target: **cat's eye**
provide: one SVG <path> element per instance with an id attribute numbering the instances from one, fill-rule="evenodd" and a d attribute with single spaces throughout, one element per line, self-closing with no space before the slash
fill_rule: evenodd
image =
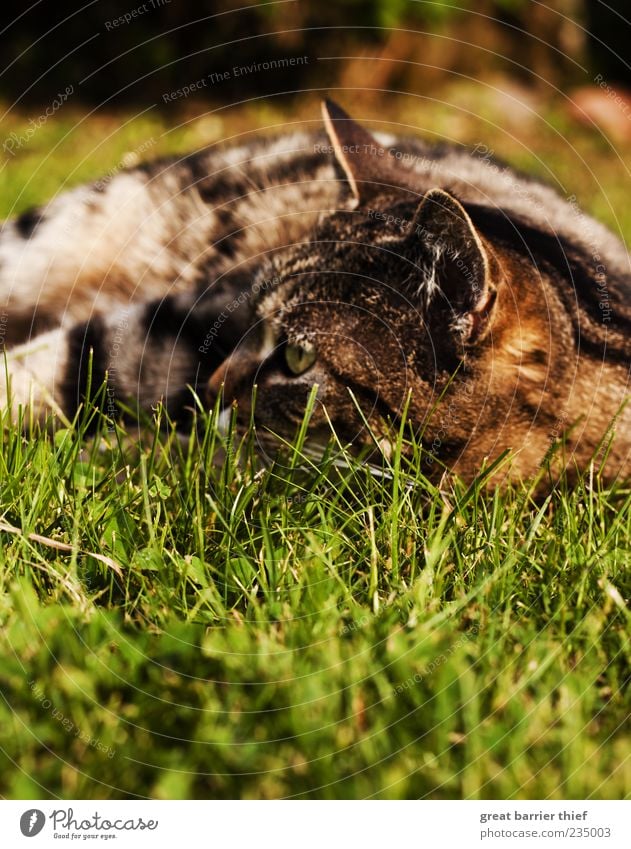
<path id="1" fill-rule="evenodd" d="M 298 345 L 287 344 L 285 348 L 285 359 L 288 369 L 295 375 L 299 375 L 307 371 L 315 363 L 317 356 L 315 350 L 306 348 Z"/>

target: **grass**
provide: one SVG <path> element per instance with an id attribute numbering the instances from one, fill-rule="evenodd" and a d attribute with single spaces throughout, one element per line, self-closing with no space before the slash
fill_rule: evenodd
<path id="1" fill-rule="evenodd" d="M 0 461 L 0 747 L 0 795 L 11 798 L 230 797 L 249 798 L 622 798 L 631 795 L 628 717 L 631 490 L 623 482 L 605 488 L 595 467 L 574 490 L 561 485 L 545 500 L 532 496 L 534 485 L 495 493 L 454 482 L 436 490 L 423 476 L 424 458 L 417 448 L 408 461 L 399 452 L 376 474 L 332 445 L 317 464 L 302 446 L 303 432 L 272 464 L 261 465 L 255 434 L 219 436 L 213 414 L 200 411 L 198 426 L 184 441 L 168 426 L 148 425 L 139 437 L 97 417 L 97 434 L 86 439 L 89 411 L 70 427 L 35 434 L 2 420 Z M 67 128 L 44 128 L 56 137 L 38 140 L 2 173 L 5 211 L 48 196 L 104 133 L 97 117 L 69 137 L 78 140 L 71 153 L 46 154 Z M 76 176 L 98 176 L 162 126 L 156 117 L 125 124 L 118 116 L 99 164 L 78 166 Z M 155 148 L 190 146 L 190 126 Z M 575 132 L 575 145 L 596 149 L 598 141 Z M 579 176 L 574 191 L 587 193 L 592 176 Z M 592 168 L 606 177 L 604 149 Z M 620 190 L 612 167 L 612 191 Z"/>

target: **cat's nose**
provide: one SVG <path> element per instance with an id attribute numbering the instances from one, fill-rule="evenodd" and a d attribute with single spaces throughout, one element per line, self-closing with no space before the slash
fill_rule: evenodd
<path id="1" fill-rule="evenodd" d="M 222 406 L 228 406 L 234 401 L 242 403 L 250 400 L 255 378 L 262 361 L 260 357 L 253 353 L 235 351 L 212 374 L 207 385 L 207 391 L 209 406 L 214 407 L 218 397 L 223 393 Z"/>
<path id="2" fill-rule="evenodd" d="M 222 388 L 224 385 L 228 362 L 227 358 L 213 373 L 208 382 L 207 386 L 208 398 L 211 405 L 212 406 L 221 392 Z"/>

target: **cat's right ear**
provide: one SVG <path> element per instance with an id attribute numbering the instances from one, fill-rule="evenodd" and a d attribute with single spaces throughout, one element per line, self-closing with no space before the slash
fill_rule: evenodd
<path id="1" fill-rule="evenodd" d="M 381 192 L 396 184 L 394 169 L 383 148 L 373 136 L 358 124 L 337 104 L 327 99 L 322 104 L 322 110 L 326 131 L 337 160 L 345 175 L 354 197 L 358 204 L 362 204 Z"/>
<path id="2" fill-rule="evenodd" d="M 434 302 L 447 309 L 451 316 L 451 328 L 465 345 L 472 345 L 481 339 L 489 329 L 496 299 L 496 290 L 491 281 L 488 254 L 470 217 L 460 202 L 449 193 L 436 187 L 426 193 L 417 210 L 412 229 L 412 238 L 420 242 L 423 252 L 424 279 L 418 292 L 427 304 Z"/>

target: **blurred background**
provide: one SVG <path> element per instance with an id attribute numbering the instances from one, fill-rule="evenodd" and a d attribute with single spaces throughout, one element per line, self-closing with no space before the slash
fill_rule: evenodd
<path id="1" fill-rule="evenodd" d="M 547 4 L 528 0 L 461 0 L 452 4 L 438 0 L 293 0 L 247 3 L 237 0 L 220 3 L 204 0 L 94 0 L 72 11 L 71 4 L 36 2 L 19 14 L 6 3 L 3 12 L 4 37 L 2 95 L 21 102 L 44 103 L 71 82 L 79 86 L 84 102 L 147 104 L 190 80 L 231 68 L 236 57 L 245 66 L 288 55 L 307 55 L 310 61 L 289 74 L 249 74 L 247 84 L 249 97 L 294 93 L 308 87 L 353 86 L 421 91 L 457 75 L 479 78 L 502 72 L 535 89 L 579 85 L 600 71 L 612 83 L 629 81 L 627 18 L 631 13 L 628 1 L 608 4 L 595 0 L 556 0 Z M 241 98 L 243 79 L 231 77 L 211 92 L 213 101 L 226 102 Z M 334 57 L 353 57 L 343 64 Z M 361 59 L 378 59 L 367 66 Z"/>
<path id="2" fill-rule="evenodd" d="M 14 214 L 68 186 L 117 170 L 140 159 L 181 152 L 260 129 L 276 131 L 290 125 L 319 124 L 318 100 L 328 92 L 360 119 L 380 128 L 487 147 L 488 151 L 555 184 L 565 196 L 572 194 L 615 228 L 631 233 L 626 201 L 631 145 L 631 67 L 627 59 L 631 33 L 629 0 L 605 3 L 600 0 L 460 0 L 452 4 L 436 0 L 277 0 L 247 4 L 242 0 L 94 0 L 78 7 L 41 0 L 20 11 L 6 3 L 0 23 L 3 42 L 0 78 L 2 169 L 0 176 L 2 215 Z"/>

